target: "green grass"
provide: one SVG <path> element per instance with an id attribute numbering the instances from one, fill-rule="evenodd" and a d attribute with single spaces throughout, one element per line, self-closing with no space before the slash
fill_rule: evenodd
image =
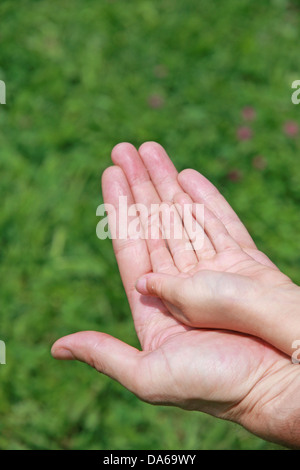
<path id="1" fill-rule="evenodd" d="M 291 82 L 300 78 L 299 57 L 299 1 L 276 0 L 259 2 L 235 0 L 216 2 L 205 0 L 116 1 L 82 0 L 22 1 L 0 0 L 0 77 L 7 85 L 7 104 L 0 106 L 1 283 L 0 288 L 1 323 L 0 338 L 7 344 L 7 365 L 0 365 L 0 449 L 271 449 L 277 447 L 251 435 L 240 427 L 202 414 L 144 404 L 119 385 L 83 364 L 56 362 L 50 356 L 50 346 L 59 336 L 85 329 L 105 331 L 133 344 L 137 343 L 110 242 L 97 240 L 95 209 L 101 202 L 100 174 L 110 163 L 110 151 L 117 142 L 128 141 L 138 145 L 147 140 L 156 140 L 165 147 L 179 169 L 192 167 L 202 172 L 220 188 L 250 230 L 259 246 L 296 282 L 300 282 L 299 219 L 300 190 L 299 137 L 289 137 L 282 129 L 287 121 L 300 122 L 300 107 L 291 104 Z M 253 138 L 244 142 L 237 138 L 237 129 L 245 125 L 252 127 Z M 256 119 L 248 124 L 240 114 L 246 105 L 255 108 Z M 263 156 L 265 169 L 258 169 L 252 161 L 258 155 Z"/>

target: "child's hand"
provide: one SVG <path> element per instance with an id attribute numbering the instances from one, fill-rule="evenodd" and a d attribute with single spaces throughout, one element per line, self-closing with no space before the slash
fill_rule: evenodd
<path id="1" fill-rule="evenodd" d="M 195 250 L 195 262 L 192 266 L 184 263 L 185 259 L 190 261 L 191 251 L 186 248 L 186 240 L 171 238 L 166 240 L 174 263 L 173 270 L 168 265 L 168 273 L 155 273 L 147 275 L 137 281 L 136 288 L 142 294 L 156 296 L 163 300 L 170 312 L 179 320 L 192 327 L 228 329 L 255 335 L 262 338 L 286 353 L 291 354 L 293 341 L 300 338 L 300 317 L 298 318 L 298 302 L 300 289 L 286 276 L 262 253 L 257 250 L 253 241 L 253 247 L 249 248 L 249 239 L 247 248 L 236 241 L 219 218 L 205 206 L 204 219 L 205 236 L 201 249 Z M 201 175 L 193 170 L 186 170 L 179 175 L 179 180 L 185 191 L 176 195 L 173 200 L 182 207 L 187 204 L 192 208 L 194 201 L 191 197 L 197 192 L 197 185 L 206 185 L 210 187 L 212 197 L 222 197 L 215 188 Z M 232 230 L 246 230 L 232 210 L 230 221 Z M 199 221 L 197 233 L 203 236 L 203 222 Z M 273 322 L 275 313 L 278 321 Z M 192 212 L 196 217 L 196 210 Z"/>

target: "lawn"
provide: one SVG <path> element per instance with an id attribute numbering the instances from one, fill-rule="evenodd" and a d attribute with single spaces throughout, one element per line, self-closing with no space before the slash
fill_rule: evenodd
<path id="1" fill-rule="evenodd" d="M 0 339 L 6 342 L 7 365 L 0 365 L 0 449 L 275 449 L 279 447 L 255 437 L 238 426 L 200 413 L 144 404 L 118 384 L 81 363 L 55 361 L 50 354 L 51 345 L 60 336 L 80 330 L 105 331 L 134 345 L 138 344 L 110 242 L 96 238 L 96 208 L 102 201 L 100 181 L 103 170 L 111 164 L 110 151 L 115 144 L 124 140 L 138 146 L 144 141 L 155 140 L 164 146 L 180 171 L 190 166 L 203 173 L 222 191 L 251 232 L 258 246 L 295 282 L 300 283 L 299 216 L 300 188 L 300 107 L 291 103 L 292 82 L 300 78 L 299 52 L 300 2 L 283 0 L 262 1 L 232 0 L 217 2 L 206 0 L 71 0 L 21 0 L 0 0 L 0 79 L 6 83 L 6 104 L 0 105 L 0 195 L 2 202 L 0 217 L 1 241 L 0 294 L 1 322 Z"/>

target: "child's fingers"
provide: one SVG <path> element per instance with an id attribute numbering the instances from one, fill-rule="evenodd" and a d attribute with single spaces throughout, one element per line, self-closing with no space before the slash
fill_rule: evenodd
<path id="1" fill-rule="evenodd" d="M 184 313 L 189 308 L 187 308 L 192 302 L 191 296 L 192 292 L 188 292 L 187 286 L 186 282 L 190 280 L 184 277 L 189 277 L 188 275 L 183 273 L 180 275 L 175 276 L 164 274 L 152 273 L 137 280 L 136 285 L 136 290 L 143 295 L 154 296 L 160 298 L 166 305 L 169 311 L 180 321 L 186 324 L 190 324 L 187 318 L 185 318 Z"/>

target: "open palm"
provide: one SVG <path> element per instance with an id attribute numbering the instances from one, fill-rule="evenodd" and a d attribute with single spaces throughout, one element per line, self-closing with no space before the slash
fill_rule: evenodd
<path id="1" fill-rule="evenodd" d="M 204 202 L 215 218 L 220 219 L 233 241 L 243 248 L 243 253 L 234 250 L 224 255 L 213 252 L 194 263 L 195 251 L 171 253 L 160 240 L 126 239 L 114 239 L 113 244 L 121 276 L 131 309 L 136 331 L 143 350 L 138 350 L 104 333 L 92 332 L 80 332 L 60 339 L 53 345 L 52 354 L 59 359 L 77 359 L 85 362 L 118 381 L 142 399 L 152 403 L 172 404 L 188 409 L 199 410 L 239 422 L 252 431 L 267 438 L 272 438 L 267 421 L 270 413 L 270 402 L 274 406 L 274 399 L 281 394 L 281 401 L 287 394 L 289 383 L 285 377 L 293 378 L 294 373 L 288 357 L 262 341 L 251 336 L 219 330 L 197 329 L 184 324 L 174 317 L 159 298 L 141 295 L 135 288 L 136 280 L 151 272 L 175 274 L 180 270 L 185 271 L 203 263 L 208 270 L 231 271 L 237 267 L 236 273 L 241 274 L 246 265 L 253 274 L 259 265 L 263 269 L 279 273 L 271 262 L 258 252 L 249 234 L 222 196 L 215 192 L 213 198 L 207 191 L 208 187 L 206 183 L 202 187 L 201 200 L 192 195 L 195 202 Z M 162 201 L 171 201 L 182 189 L 177 180 L 177 171 L 163 149 L 156 143 L 145 143 L 138 152 L 131 144 L 120 144 L 113 149 L 112 158 L 115 166 L 106 169 L 102 180 L 104 199 L 118 210 L 119 196 L 127 196 L 129 204 L 140 202 L 147 206 Z M 253 419 L 253 409 L 259 418 Z M 178 268 L 181 261 L 186 266 Z M 278 384 L 275 391 L 273 384 Z M 220 242 L 225 239 L 221 235 Z"/>
<path id="2" fill-rule="evenodd" d="M 266 321 L 271 317 L 270 304 L 263 301 L 276 291 L 284 293 L 296 287 L 291 280 L 276 267 L 265 254 L 259 251 L 243 225 L 218 191 L 205 177 L 193 170 L 184 170 L 178 177 L 181 186 L 186 192 L 179 192 L 174 195 L 173 202 L 177 204 L 177 210 L 172 206 L 167 210 L 166 206 L 162 215 L 162 232 L 167 232 L 166 245 L 162 239 L 155 274 L 148 275 L 137 282 L 137 288 L 140 293 L 159 297 L 176 318 L 189 326 L 205 328 L 222 328 L 249 333 L 269 341 L 284 352 L 290 353 L 290 344 L 283 346 L 281 338 L 274 340 L 273 332 L 268 330 Z M 185 222 L 185 208 L 189 208 L 193 218 L 194 226 Z M 202 204 L 203 211 L 200 217 L 195 208 L 195 201 Z M 158 250 L 154 246 L 153 258 Z M 268 311 L 262 311 L 266 303 Z M 214 212 L 206 206 L 214 208 Z"/>

